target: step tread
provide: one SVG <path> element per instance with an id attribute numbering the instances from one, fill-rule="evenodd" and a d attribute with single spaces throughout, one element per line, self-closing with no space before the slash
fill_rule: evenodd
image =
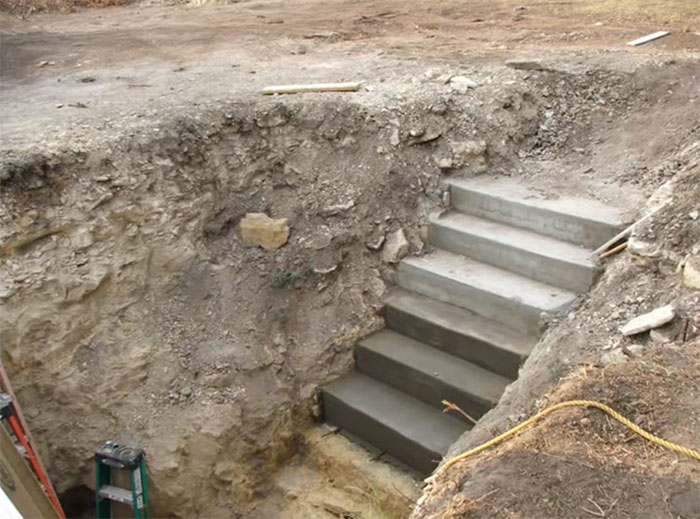
<path id="1" fill-rule="evenodd" d="M 620 226 L 625 223 L 625 219 L 619 210 L 596 200 L 567 196 L 562 196 L 555 199 L 547 199 L 541 194 L 533 190 L 515 179 L 505 178 L 482 177 L 471 179 L 449 179 L 447 182 L 455 187 L 481 193 L 509 201 L 516 202 L 536 208 L 540 208 L 589 220 L 613 226 Z"/>
<path id="2" fill-rule="evenodd" d="M 476 365 L 389 329 L 384 329 L 360 341 L 358 346 L 390 359 L 394 362 L 420 372 L 431 379 L 453 387 L 490 406 L 495 405 L 499 400 L 510 380 Z M 434 402 L 433 406 L 440 407 L 440 402 Z"/>
<path id="3" fill-rule="evenodd" d="M 456 254 L 441 250 L 437 250 L 425 256 L 405 258 L 402 263 L 449 279 L 457 283 L 470 286 L 485 292 L 494 294 L 507 299 L 518 300 L 530 307 L 546 312 L 554 312 L 576 299 L 576 293 L 542 283 L 520 275 Z"/>
<path id="4" fill-rule="evenodd" d="M 400 288 L 395 288 L 388 296 L 386 300 L 387 306 L 392 306 L 426 321 L 430 321 L 440 327 L 452 330 L 462 335 L 473 337 L 481 341 L 524 357 L 529 354 L 537 341 L 536 337 L 529 336 L 520 331 L 513 330 L 500 323 L 484 317 L 472 311 Z"/>
<path id="5" fill-rule="evenodd" d="M 349 375 L 333 382 L 324 387 L 324 391 L 395 432 L 433 452 L 443 455 L 454 441 L 469 428 L 464 423 L 398 390 L 360 373 L 354 372 Z"/>
<path id="6" fill-rule="evenodd" d="M 114 501 L 130 505 L 133 504 L 133 496 L 131 490 L 118 487 L 111 485 L 104 485 L 100 488 L 99 493 L 100 497 L 108 499 Z"/>
<path id="7" fill-rule="evenodd" d="M 476 236 L 514 248 L 593 269 L 595 265 L 591 258 L 592 251 L 581 246 L 554 238 L 532 231 L 458 212 L 451 212 L 439 217 L 430 218 L 432 224 L 449 228 L 467 234 Z"/>

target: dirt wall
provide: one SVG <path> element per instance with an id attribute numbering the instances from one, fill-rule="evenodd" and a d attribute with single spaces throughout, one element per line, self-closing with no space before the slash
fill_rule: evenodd
<path id="1" fill-rule="evenodd" d="M 462 116 L 463 106 L 448 106 L 439 99 L 404 107 L 395 113 L 375 112 L 348 103 L 231 105 L 208 118 L 176 121 L 149 134 L 132 135 L 90 152 L 12 153 L 5 156 L 3 194 L 1 354 L 58 490 L 91 483 L 91 452 L 102 440 L 111 439 L 143 445 L 148 454 L 155 512 L 180 516 L 228 514 L 253 495 L 257 484 L 294 451 L 297 431 L 311 420 L 315 387 L 351 369 L 354 340 L 383 325 L 377 314 L 387 287 L 392 283 L 394 267 L 379 259 L 385 235 L 403 228 L 413 254 L 424 248 L 420 226 L 429 210 L 439 207 L 441 192 L 435 154 L 490 124 Z M 240 219 L 250 211 L 286 219 L 291 231 L 288 243 L 274 252 L 243 246 L 239 230 Z M 507 158 L 508 146 L 482 144 L 474 155 L 459 158 L 465 171 Z M 508 130 L 518 137 L 528 133 L 538 112 L 534 109 Z"/>

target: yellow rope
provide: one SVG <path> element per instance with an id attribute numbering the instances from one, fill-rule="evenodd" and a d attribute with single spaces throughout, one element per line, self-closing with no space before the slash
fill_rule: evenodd
<path id="1" fill-rule="evenodd" d="M 574 400 L 560 403 L 547 408 L 506 432 L 472 449 L 449 460 L 442 465 L 437 473 L 440 473 L 456 463 L 481 452 L 508 439 L 537 421 L 543 417 L 557 410 L 568 407 L 594 407 L 603 411 L 639 435 L 651 442 L 665 448 L 690 457 L 700 461 L 700 453 L 696 451 L 665 440 L 654 435 L 641 428 L 608 406 L 598 402 L 585 400 Z"/>

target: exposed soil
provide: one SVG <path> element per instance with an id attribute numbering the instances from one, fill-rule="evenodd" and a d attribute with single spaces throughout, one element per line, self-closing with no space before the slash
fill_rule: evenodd
<path id="1" fill-rule="evenodd" d="M 700 13 L 691 2 L 675 1 L 673 17 L 655 8 L 630 10 L 628 3 L 553 4 L 454 0 L 408 6 L 395 0 L 325 2 L 298 0 L 191 8 L 143 5 L 20 18 L 2 14 L 0 129 L 0 352 L 59 492 L 92 485 L 91 451 L 108 437 L 141 445 L 148 451 L 154 510 L 158 516 L 246 517 L 255 512 L 329 515 L 328 510 L 312 506 L 328 481 L 330 468 L 309 468 L 304 434 L 319 411 L 313 397 L 318 386 L 351 369 L 353 341 L 383 325 L 378 312 L 394 278 L 394 266 L 381 262 L 379 249 L 387 233 L 404 228 L 414 255 L 424 252 L 426 214 L 442 209 L 444 176 L 493 174 L 521 176 L 551 196 L 574 193 L 621 207 L 632 220 L 664 181 L 690 175 L 697 164 L 700 36 L 696 34 Z M 675 189 L 689 194 L 640 233 L 662 249 L 660 257 L 618 256 L 589 298 L 567 321 L 555 323 L 499 406 L 485 421 L 501 428 L 527 415 L 560 378 L 622 345 L 615 328 L 629 317 L 664 302 L 677 301 L 683 318 L 697 314 L 697 295 L 683 290 L 675 267 L 698 244 L 697 221 L 687 218 L 700 197 L 690 183 Z M 239 220 L 250 211 L 288 219 L 291 240 L 276 252 L 246 247 L 240 237 Z M 362 80 L 361 92 L 264 98 L 257 92 L 268 84 Z M 534 448 L 508 451 L 518 463 L 483 457 L 492 472 L 537 474 L 556 463 Z M 587 459 L 578 476 L 589 487 L 594 477 L 622 479 L 631 496 L 643 490 L 652 472 L 630 474 L 626 464 L 607 467 Z M 567 497 L 564 479 L 579 466 L 561 445 L 559 501 L 546 510 L 572 518 L 590 504 L 583 492 Z M 693 386 L 678 358 L 663 358 L 678 374 L 680 400 L 671 400 L 668 423 L 689 423 L 688 435 L 699 428 L 688 420 Z M 521 502 L 499 491 L 483 513 L 505 510 L 528 517 L 549 494 L 533 484 Z M 659 496 L 671 496 L 698 483 L 692 470 L 682 476 L 663 472 Z M 304 498 L 291 505 L 280 489 L 287 480 L 309 476 Z M 624 499 L 615 505 L 631 514 L 665 505 L 649 493 L 641 500 Z M 625 48 L 623 42 L 661 28 L 674 35 L 640 48 Z M 449 492 L 427 498 L 427 514 L 437 510 L 463 487 L 449 485 Z M 538 60 L 540 70 L 514 70 L 503 63 L 512 57 Z M 686 498 L 668 498 L 673 514 L 693 509 Z M 464 503 L 491 491 L 486 477 Z M 456 75 L 474 81 L 462 89 L 449 80 Z M 454 447 L 454 453 L 481 438 L 471 435 Z M 348 503 L 366 502 L 365 488 Z M 590 495 L 601 507 L 610 505 L 601 495 Z M 600 387 L 622 392 L 624 383 Z M 657 395 L 646 400 L 656 414 Z"/>

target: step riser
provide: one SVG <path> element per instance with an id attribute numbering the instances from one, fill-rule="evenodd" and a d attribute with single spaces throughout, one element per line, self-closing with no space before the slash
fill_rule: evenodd
<path id="1" fill-rule="evenodd" d="M 441 380 L 414 369 L 410 366 L 402 364 L 375 352 L 364 348 L 361 344 L 357 344 L 355 349 L 356 365 L 358 371 L 420 400 L 438 409 L 443 409 L 442 400 L 447 400 L 456 404 L 472 416 L 478 418 L 488 411 L 495 403 L 486 402 L 453 386 L 447 384 Z"/>
<path id="2" fill-rule="evenodd" d="M 619 231 L 619 227 L 604 223 L 586 219 L 579 216 L 562 213 L 539 207 L 535 207 L 515 201 L 503 199 L 486 194 L 465 189 L 459 186 L 452 185 L 450 189 L 452 204 L 459 211 L 479 217 L 527 229 L 562 240 L 580 244 L 594 249 L 604 243 Z"/>
<path id="3" fill-rule="evenodd" d="M 441 326 L 431 321 L 414 315 L 389 305 L 385 309 L 387 326 L 414 339 L 421 341 L 448 353 L 478 365 L 496 373 L 514 380 L 518 374 L 519 367 L 524 358 L 512 352 L 506 351 L 482 340 L 462 334 Z"/>
<path id="4" fill-rule="evenodd" d="M 587 291 L 594 279 L 595 272 L 592 268 L 564 261 L 517 248 L 479 236 L 441 225 L 435 221 L 430 227 L 430 242 L 437 247 L 452 252 L 470 257 L 479 261 L 523 275 L 541 282 L 577 292 Z"/>
<path id="5" fill-rule="evenodd" d="M 485 317 L 501 323 L 513 329 L 522 329 L 523 333 L 535 336 L 540 336 L 539 322 L 541 309 L 531 307 L 516 300 L 504 298 L 495 294 L 475 288 L 415 267 L 406 262 L 402 262 L 399 266 L 398 275 L 398 283 L 400 287 L 417 292 L 426 296 L 473 311 Z"/>
<path id="6" fill-rule="evenodd" d="M 437 465 L 443 456 L 439 453 L 434 452 L 417 443 L 406 438 L 396 431 L 382 424 L 338 399 L 329 393 L 323 392 L 323 402 L 326 421 L 331 424 L 340 427 L 357 436 L 379 449 L 388 453 L 402 462 L 423 474 L 429 474 Z"/>

